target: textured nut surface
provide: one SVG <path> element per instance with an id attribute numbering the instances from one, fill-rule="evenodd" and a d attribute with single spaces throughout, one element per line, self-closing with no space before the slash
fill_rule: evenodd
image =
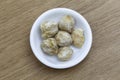
<path id="1" fill-rule="evenodd" d="M 72 57 L 73 51 L 70 47 L 63 47 L 59 49 L 58 58 L 63 61 L 68 60 Z"/>
<path id="2" fill-rule="evenodd" d="M 40 29 L 42 33 L 42 38 L 44 38 L 44 39 L 53 37 L 58 31 L 58 26 L 57 22 L 51 21 L 47 21 L 45 22 L 44 22 L 41 24 Z"/>
<path id="3" fill-rule="evenodd" d="M 57 42 L 58 45 L 61 46 L 68 46 L 72 44 L 72 40 L 71 35 L 67 32 L 63 31 L 59 31 L 56 35 L 55 38 Z"/>
<path id="4" fill-rule="evenodd" d="M 71 35 L 72 37 L 74 46 L 79 48 L 82 47 L 82 46 L 84 43 L 85 38 L 83 32 L 83 31 L 80 27 L 79 29 L 75 29 L 72 33 Z"/>
<path id="5" fill-rule="evenodd" d="M 73 29 L 75 22 L 72 16 L 68 15 L 64 15 L 66 16 L 63 16 L 59 22 L 59 27 L 60 29 L 71 33 Z"/>
<path id="6" fill-rule="evenodd" d="M 58 53 L 58 47 L 55 39 L 53 38 L 48 38 L 47 40 L 43 40 L 42 44 L 41 42 L 41 47 L 44 52 L 50 55 L 53 55 Z"/>

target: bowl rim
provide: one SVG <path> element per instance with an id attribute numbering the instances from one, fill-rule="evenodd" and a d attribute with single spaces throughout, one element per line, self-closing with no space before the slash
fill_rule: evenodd
<path id="1" fill-rule="evenodd" d="M 67 8 L 55 8 L 48 10 L 44 12 L 39 16 L 38 17 L 34 22 L 31 29 L 30 34 L 30 45 L 33 52 L 33 53 L 38 60 L 45 65 L 51 68 L 58 69 L 63 69 L 70 68 L 78 64 L 84 60 L 88 54 L 91 48 L 92 44 L 92 40 L 93 36 L 92 35 L 92 31 L 90 27 L 90 26 L 87 21 L 81 14 L 74 10 Z M 88 51 L 87 49 L 87 53 L 83 58 L 72 65 L 64 66 L 66 67 L 62 66 L 58 66 L 60 67 L 56 66 L 58 67 L 51 65 L 49 64 L 45 61 L 39 58 L 36 53 L 37 53 L 34 47 L 33 46 L 32 39 L 33 31 L 35 30 L 33 30 L 35 26 L 36 25 L 39 18 L 40 17 L 43 15 L 48 13 L 52 11 L 56 11 L 54 10 L 65 10 L 73 12 L 81 17 L 81 19 L 85 22 L 83 23 L 87 23 L 86 24 L 89 28 L 90 35 L 89 33 L 90 37 L 90 45 Z"/>

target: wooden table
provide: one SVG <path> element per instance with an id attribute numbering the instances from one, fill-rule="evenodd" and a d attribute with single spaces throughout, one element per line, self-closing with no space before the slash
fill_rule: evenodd
<path id="1" fill-rule="evenodd" d="M 0 0 L 0 80 L 120 80 L 120 0 Z M 63 70 L 57 70 L 46 67 L 46 66 L 39 62 L 33 54 L 30 47 L 29 40 L 29 36 L 32 25 L 36 18 L 45 11 L 49 9 L 55 8 L 58 7 L 65 7 L 73 9 L 77 11 L 83 15 L 88 21 L 91 26 L 93 33 L 93 44 L 90 52 L 86 59 L 83 62 L 72 68 Z"/>

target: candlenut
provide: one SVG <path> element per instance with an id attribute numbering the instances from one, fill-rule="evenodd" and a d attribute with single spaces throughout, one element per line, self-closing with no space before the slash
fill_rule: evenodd
<path id="1" fill-rule="evenodd" d="M 63 47 L 59 49 L 58 58 L 63 61 L 69 60 L 71 57 L 73 53 L 73 50 L 69 47 Z"/>
<path id="2" fill-rule="evenodd" d="M 50 55 L 53 55 L 58 53 L 58 47 L 55 39 L 53 38 L 49 38 L 45 40 L 43 40 L 42 44 L 41 42 L 41 47 L 44 52 Z"/>
<path id="3" fill-rule="evenodd" d="M 58 23 L 53 21 L 46 21 L 42 23 L 40 27 L 42 34 L 42 38 L 45 39 L 53 37 L 58 31 Z"/>
<path id="4" fill-rule="evenodd" d="M 59 28 L 64 31 L 70 32 L 71 33 L 73 29 L 75 22 L 72 16 L 68 15 L 64 15 L 66 16 L 63 16 L 59 22 Z"/>
<path id="5" fill-rule="evenodd" d="M 59 31 L 56 35 L 55 38 L 57 42 L 58 45 L 61 46 L 68 46 L 72 44 L 72 40 L 71 35 L 67 32 L 63 31 Z"/>
<path id="6" fill-rule="evenodd" d="M 79 48 L 82 47 L 82 46 L 84 43 L 85 38 L 83 32 L 84 31 L 80 28 L 78 29 L 74 29 L 74 30 L 71 35 L 72 37 L 74 46 Z"/>

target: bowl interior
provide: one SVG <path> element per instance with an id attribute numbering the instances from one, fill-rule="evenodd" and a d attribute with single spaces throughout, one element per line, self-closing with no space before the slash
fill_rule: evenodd
<path id="1" fill-rule="evenodd" d="M 92 40 L 92 35 L 90 27 L 86 20 L 78 13 L 75 11 L 69 9 L 63 8 L 58 8 L 50 10 L 49 10 L 44 13 L 40 16 L 38 18 L 33 25 L 31 30 L 30 39 L 31 49 L 32 47 L 33 52 L 38 59 L 39 60 L 44 64 L 50 67 L 54 68 L 58 68 L 58 69 L 71 67 L 77 64 L 83 60 L 85 58 L 89 51 L 91 46 Z M 75 28 L 82 28 L 84 31 L 85 41 L 83 46 L 81 47 L 83 48 L 76 48 L 73 46 L 70 47 L 72 48 L 74 52 L 72 58 L 70 60 L 62 62 L 63 61 L 57 60 L 59 59 L 55 56 L 50 56 L 46 54 L 41 50 L 40 45 L 42 41 L 40 29 L 40 24 L 45 21 L 49 21 L 50 20 L 58 22 L 62 16 L 64 16 L 65 15 L 69 15 L 73 16 L 73 17 L 75 20 Z"/>

